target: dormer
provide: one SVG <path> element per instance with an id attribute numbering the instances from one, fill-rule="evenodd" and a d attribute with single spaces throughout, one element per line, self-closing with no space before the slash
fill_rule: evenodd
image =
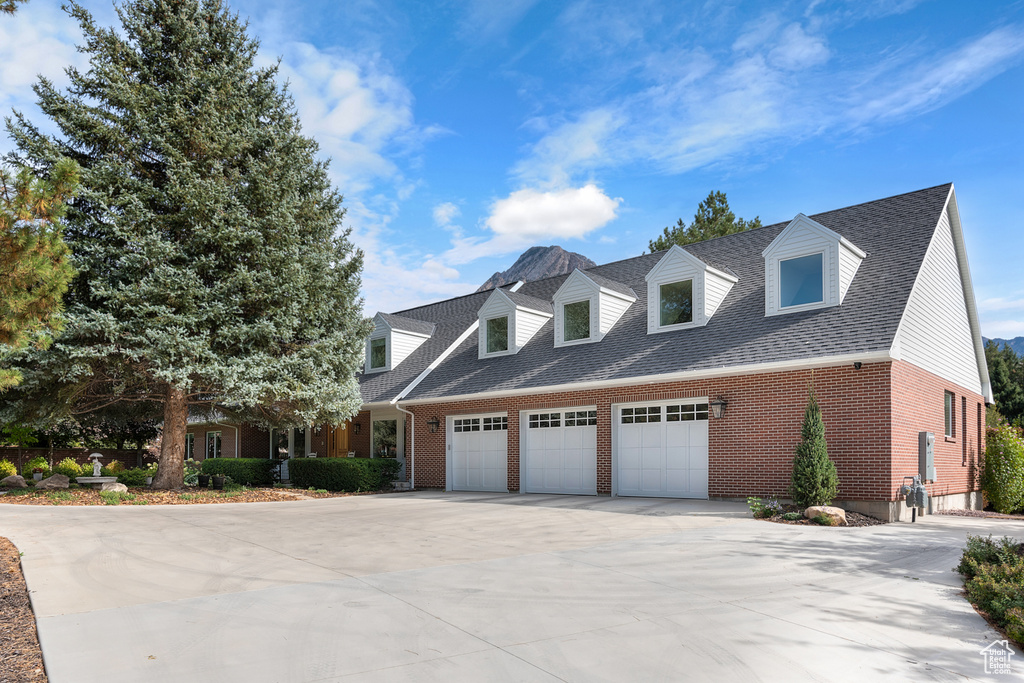
<path id="1" fill-rule="evenodd" d="M 705 326 L 712 317 L 738 279 L 735 275 L 723 268 L 713 266 L 695 256 L 678 245 L 673 245 L 662 257 L 646 276 L 648 291 L 648 335 Z"/>
<path id="2" fill-rule="evenodd" d="M 365 372 L 370 373 L 389 371 L 396 367 L 432 336 L 435 328 L 434 323 L 378 312 L 374 317 L 374 329 L 367 340 L 366 349 Z"/>
<path id="3" fill-rule="evenodd" d="M 554 295 L 554 347 L 599 342 L 608 333 L 637 297 L 630 287 L 595 274 L 575 269 Z"/>
<path id="4" fill-rule="evenodd" d="M 478 313 L 479 323 L 478 359 L 517 354 L 547 321 L 553 317 L 553 310 L 550 302 L 503 289 L 495 289 Z"/>
<path id="5" fill-rule="evenodd" d="M 765 267 L 765 315 L 770 316 L 841 305 L 866 253 L 837 233 L 802 214 L 798 214 L 764 251 Z"/>

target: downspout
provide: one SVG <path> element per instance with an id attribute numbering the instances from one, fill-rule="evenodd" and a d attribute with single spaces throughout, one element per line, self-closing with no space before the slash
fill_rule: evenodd
<path id="1" fill-rule="evenodd" d="M 217 426 L 228 427 L 233 429 L 235 434 L 234 445 L 234 457 L 236 460 L 239 456 L 238 455 L 239 442 L 238 435 L 238 427 L 233 425 L 213 422 L 215 423 L 211 423 Z"/>
<path id="2" fill-rule="evenodd" d="M 415 414 L 401 407 L 396 401 L 393 406 L 401 412 L 410 416 L 411 420 L 410 453 L 408 460 L 409 464 L 410 482 L 410 490 L 415 490 L 415 481 L 414 477 L 415 469 Z"/>

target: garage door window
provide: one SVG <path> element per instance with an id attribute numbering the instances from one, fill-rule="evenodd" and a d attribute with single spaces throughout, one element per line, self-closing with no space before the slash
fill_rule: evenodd
<path id="1" fill-rule="evenodd" d="M 569 411 L 564 414 L 565 427 L 597 425 L 596 410 L 589 410 L 587 411 Z"/>
<path id="2" fill-rule="evenodd" d="M 508 429 L 507 422 L 508 417 L 484 417 L 482 427 L 484 431 L 493 431 L 506 430 Z"/>
<path id="3" fill-rule="evenodd" d="M 692 404 L 672 405 L 666 406 L 665 413 L 665 418 L 667 422 L 699 420 L 708 420 L 708 404 L 704 404 Z"/>
<path id="4" fill-rule="evenodd" d="M 623 408 L 621 412 L 621 424 L 647 423 L 652 423 L 661 422 L 661 406 L 650 406 L 646 407 Z"/>
<path id="5" fill-rule="evenodd" d="M 552 428 L 561 426 L 561 413 L 545 413 L 533 414 L 529 416 L 529 428 Z"/>
<path id="6" fill-rule="evenodd" d="M 481 430 L 480 419 L 478 418 L 468 418 L 464 419 L 455 419 L 453 426 L 455 432 L 468 432 L 472 431 L 476 432 Z"/>

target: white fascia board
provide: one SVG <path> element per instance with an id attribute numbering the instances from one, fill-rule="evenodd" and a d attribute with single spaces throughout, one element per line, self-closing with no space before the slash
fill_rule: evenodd
<path id="1" fill-rule="evenodd" d="M 841 235 L 801 213 L 798 213 L 794 218 L 765 249 L 762 253 L 762 257 L 766 257 L 777 248 L 778 245 L 783 243 L 788 234 L 793 231 L 797 225 L 804 224 L 828 238 L 838 242 L 844 240 Z M 850 247 L 860 253 L 860 250 L 847 241 Z"/>
<path id="2" fill-rule="evenodd" d="M 705 270 L 733 283 L 734 284 L 738 282 L 738 277 L 730 274 L 708 265 L 704 263 Z"/>
<path id="3" fill-rule="evenodd" d="M 404 389 L 394 398 L 389 403 L 393 405 L 402 400 L 436 368 L 446 359 L 464 342 L 474 333 L 476 333 L 479 327 L 479 319 L 477 319 L 447 348 L 430 364 Z"/>
<path id="4" fill-rule="evenodd" d="M 391 332 L 411 336 L 420 337 L 426 339 L 430 339 L 432 335 L 399 329 L 392 328 Z"/>
<path id="5" fill-rule="evenodd" d="M 867 254 L 847 239 L 844 237 L 840 236 L 839 240 L 841 244 L 847 248 L 861 259 L 866 258 Z"/>
<path id="6" fill-rule="evenodd" d="M 479 400 L 509 396 L 566 392 L 693 380 L 698 380 L 755 374 L 847 365 L 856 362 L 884 362 L 893 360 L 888 350 L 818 357 L 768 363 L 752 364 L 634 377 L 515 389 L 509 389 L 433 398 L 412 399 L 404 401 L 407 405 L 441 403 L 470 400 Z"/>
<path id="7" fill-rule="evenodd" d="M 637 297 L 634 295 L 629 295 L 602 287 L 598 287 L 599 292 L 631 303 L 637 302 Z"/>
<path id="8" fill-rule="evenodd" d="M 952 184 L 945 204 L 954 239 L 954 246 L 957 257 L 961 280 L 973 341 L 982 389 L 982 393 L 986 401 L 990 404 L 994 404 L 994 400 L 981 333 L 979 317 L 968 260 L 964 237 L 954 188 Z"/>
<path id="9" fill-rule="evenodd" d="M 530 313 L 536 315 L 549 318 L 553 318 L 554 317 L 553 313 L 549 313 L 531 308 L 516 305 L 516 310 Z"/>

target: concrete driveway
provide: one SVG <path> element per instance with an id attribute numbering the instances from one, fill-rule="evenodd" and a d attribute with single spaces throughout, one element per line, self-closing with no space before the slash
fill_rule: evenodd
<path id="1" fill-rule="evenodd" d="M 952 572 L 966 533 L 1024 536 L 1024 523 L 932 516 L 910 523 L 858 529 L 783 526 L 750 520 L 745 505 L 686 501 L 416 492 L 407 494 L 260 504 L 132 507 L 39 507 L 0 505 L 0 530 L 22 550 L 50 681 L 469 681 L 492 680 L 555 681 L 761 680 L 770 681 L 960 680 L 985 678 L 980 650 L 998 637 L 959 595 L 960 579 Z"/>

